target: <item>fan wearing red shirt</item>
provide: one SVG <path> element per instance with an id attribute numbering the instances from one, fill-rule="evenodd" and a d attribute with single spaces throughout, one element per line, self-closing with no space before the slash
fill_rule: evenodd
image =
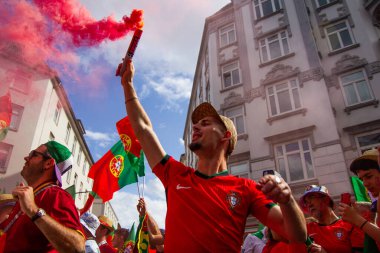
<path id="1" fill-rule="evenodd" d="M 133 86 L 134 67 L 131 61 L 127 61 L 126 70 L 122 79 L 127 113 L 130 119 L 132 127 L 142 147 L 151 168 L 164 185 L 167 195 L 167 205 L 165 247 L 165 253 L 180 252 L 240 252 L 244 233 L 246 219 L 250 213 L 257 217 L 262 223 L 275 230 L 281 235 L 294 242 L 304 242 L 306 238 L 306 225 L 304 217 L 295 200 L 287 183 L 279 177 L 274 175 L 266 175 L 256 183 L 250 179 L 239 178 L 228 175 L 227 160 L 233 151 L 237 141 L 237 134 L 233 122 L 228 118 L 219 114 L 211 104 L 205 103 L 198 105 L 191 115 L 192 125 L 192 138 L 189 148 L 198 158 L 197 168 L 193 169 L 182 164 L 166 154 L 153 130 L 150 120 L 138 99 Z M 269 198 L 279 204 L 275 206 Z"/>
<path id="2" fill-rule="evenodd" d="M 22 184 L 14 189 L 12 193 L 18 201 L 8 218 L 1 225 L 1 229 L 6 232 L 6 241 L 4 253 L 23 252 L 35 253 L 72 252 L 84 252 L 85 246 L 85 240 L 83 231 L 75 205 L 74 201 L 70 195 L 60 187 L 61 183 L 61 175 L 72 167 L 72 159 L 71 152 L 64 146 L 54 141 L 50 141 L 30 152 L 30 154 L 24 158 L 25 162 L 21 174 L 28 184 L 28 187 Z"/>
<path id="3" fill-rule="evenodd" d="M 344 221 L 337 216 L 333 210 L 334 203 L 328 192 L 327 188 L 325 186 L 311 185 L 307 187 L 305 192 L 300 199 L 300 204 L 303 208 L 305 212 L 309 214 L 318 221 L 307 223 L 307 230 L 309 235 L 315 242 L 310 246 L 311 252 L 320 252 L 317 250 L 323 250 L 328 253 L 344 253 L 351 252 L 352 249 L 350 237 L 354 227 L 349 223 Z"/>

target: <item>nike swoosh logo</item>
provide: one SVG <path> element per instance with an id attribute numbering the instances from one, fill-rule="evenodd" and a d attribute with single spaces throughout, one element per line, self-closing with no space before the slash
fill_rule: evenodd
<path id="1" fill-rule="evenodd" d="M 189 189 L 192 187 L 181 186 L 179 183 L 176 187 L 177 190 L 184 189 Z"/>

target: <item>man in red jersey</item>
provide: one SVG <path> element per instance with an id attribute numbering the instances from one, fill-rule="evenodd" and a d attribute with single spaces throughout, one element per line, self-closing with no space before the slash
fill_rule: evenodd
<path id="1" fill-rule="evenodd" d="M 1 229 L 6 232 L 6 238 L 5 253 L 20 252 L 38 253 L 69 252 L 84 252 L 85 248 L 85 240 L 82 227 L 79 220 L 79 216 L 73 199 L 68 193 L 59 186 L 61 183 L 61 175 L 72 167 L 72 158 L 71 153 L 66 147 L 55 141 L 50 141 L 31 151 L 24 159 L 25 164 L 21 172 L 21 174 L 29 186 L 22 185 L 16 187 L 12 192 L 13 195 L 18 201 L 7 219 L 1 225 Z"/>
<path id="2" fill-rule="evenodd" d="M 166 154 L 155 133 L 149 118 L 139 101 L 133 86 L 133 80 L 134 68 L 132 62 L 128 61 L 126 70 L 122 79 L 122 85 L 124 90 L 126 107 L 133 129 L 143 149 L 149 164 L 153 171 L 163 184 L 167 194 L 167 206 L 165 242 L 165 253 L 180 252 L 240 252 L 243 241 L 244 230 L 247 216 L 252 213 L 260 222 L 271 228 L 284 237 L 294 242 L 304 242 L 306 238 L 306 225 L 304 217 L 295 200 L 288 185 L 279 177 L 272 175 L 266 175 L 257 183 L 252 180 L 233 176 L 228 174 L 227 165 L 227 159 L 234 149 L 237 139 L 236 130 L 231 120 L 217 113 L 210 103 L 201 103 L 193 112 L 191 117 L 193 124 L 192 143 L 188 146 L 198 157 L 198 164 L 195 170 L 175 160 Z"/>
<path id="3" fill-rule="evenodd" d="M 344 221 L 337 216 L 333 210 L 334 203 L 328 192 L 327 188 L 325 186 L 311 185 L 307 187 L 305 192 L 301 198 L 300 203 L 305 212 L 310 214 L 314 218 L 318 220 L 307 224 L 308 233 L 311 238 L 313 238 L 314 242 L 309 248 L 311 252 L 344 253 L 351 252 L 351 246 L 350 237 L 354 227 L 349 223 Z"/>
<path id="4" fill-rule="evenodd" d="M 107 217 L 103 215 L 102 215 L 98 217 L 100 222 L 100 224 L 95 233 L 97 242 L 101 253 L 115 253 L 117 250 L 112 247 L 112 246 L 108 244 L 107 239 L 108 235 L 109 237 L 114 230 L 112 220 Z"/>

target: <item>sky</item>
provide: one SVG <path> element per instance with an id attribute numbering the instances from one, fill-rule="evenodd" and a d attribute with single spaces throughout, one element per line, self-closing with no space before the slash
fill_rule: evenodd
<path id="1" fill-rule="evenodd" d="M 95 19 L 101 19 L 112 15 L 117 22 L 125 15 L 129 16 L 133 9 L 142 9 L 144 13 L 144 31 L 133 59 L 136 70 L 134 84 L 141 102 L 150 117 L 158 137 L 167 153 L 177 159 L 185 152 L 182 139 L 192 85 L 201 39 L 206 17 L 210 16 L 230 2 L 229 0 L 214 0 L 210 1 L 200 0 L 128 0 L 80 0 L 80 2 Z M 95 161 L 105 154 L 118 139 L 115 123 L 126 115 L 123 95 L 119 77 L 115 77 L 115 71 L 125 54 L 131 39 L 131 33 L 122 39 L 114 41 L 104 41 L 100 45 L 91 47 L 83 47 L 75 52 L 79 57 L 76 63 L 79 67 L 76 73 L 60 71 L 60 77 L 65 88 L 74 111 L 77 118 L 81 119 L 86 131 L 85 138 Z M 142 187 L 144 179 L 140 178 L 140 191 L 135 184 L 127 186 L 115 194 L 111 202 L 122 227 L 130 228 L 133 222 L 138 222 L 138 216 L 136 207 L 139 196 L 143 191 L 148 210 L 155 219 L 160 227 L 164 229 L 166 210 L 166 203 L 164 189 L 160 181 L 151 173 L 151 170 L 147 164 L 144 190 Z"/>

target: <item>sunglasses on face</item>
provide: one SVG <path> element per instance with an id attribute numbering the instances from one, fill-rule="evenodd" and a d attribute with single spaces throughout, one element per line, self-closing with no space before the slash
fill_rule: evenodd
<path id="1" fill-rule="evenodd" d="M 41 155 L 45 160 L 51 158 L 50 156 L 44 153 L 34 150 L 32 150 L 29 154 L 28 158 L 29 157 L 30 160 L 32 157 L 35 157 L 39 155 Z"/>

